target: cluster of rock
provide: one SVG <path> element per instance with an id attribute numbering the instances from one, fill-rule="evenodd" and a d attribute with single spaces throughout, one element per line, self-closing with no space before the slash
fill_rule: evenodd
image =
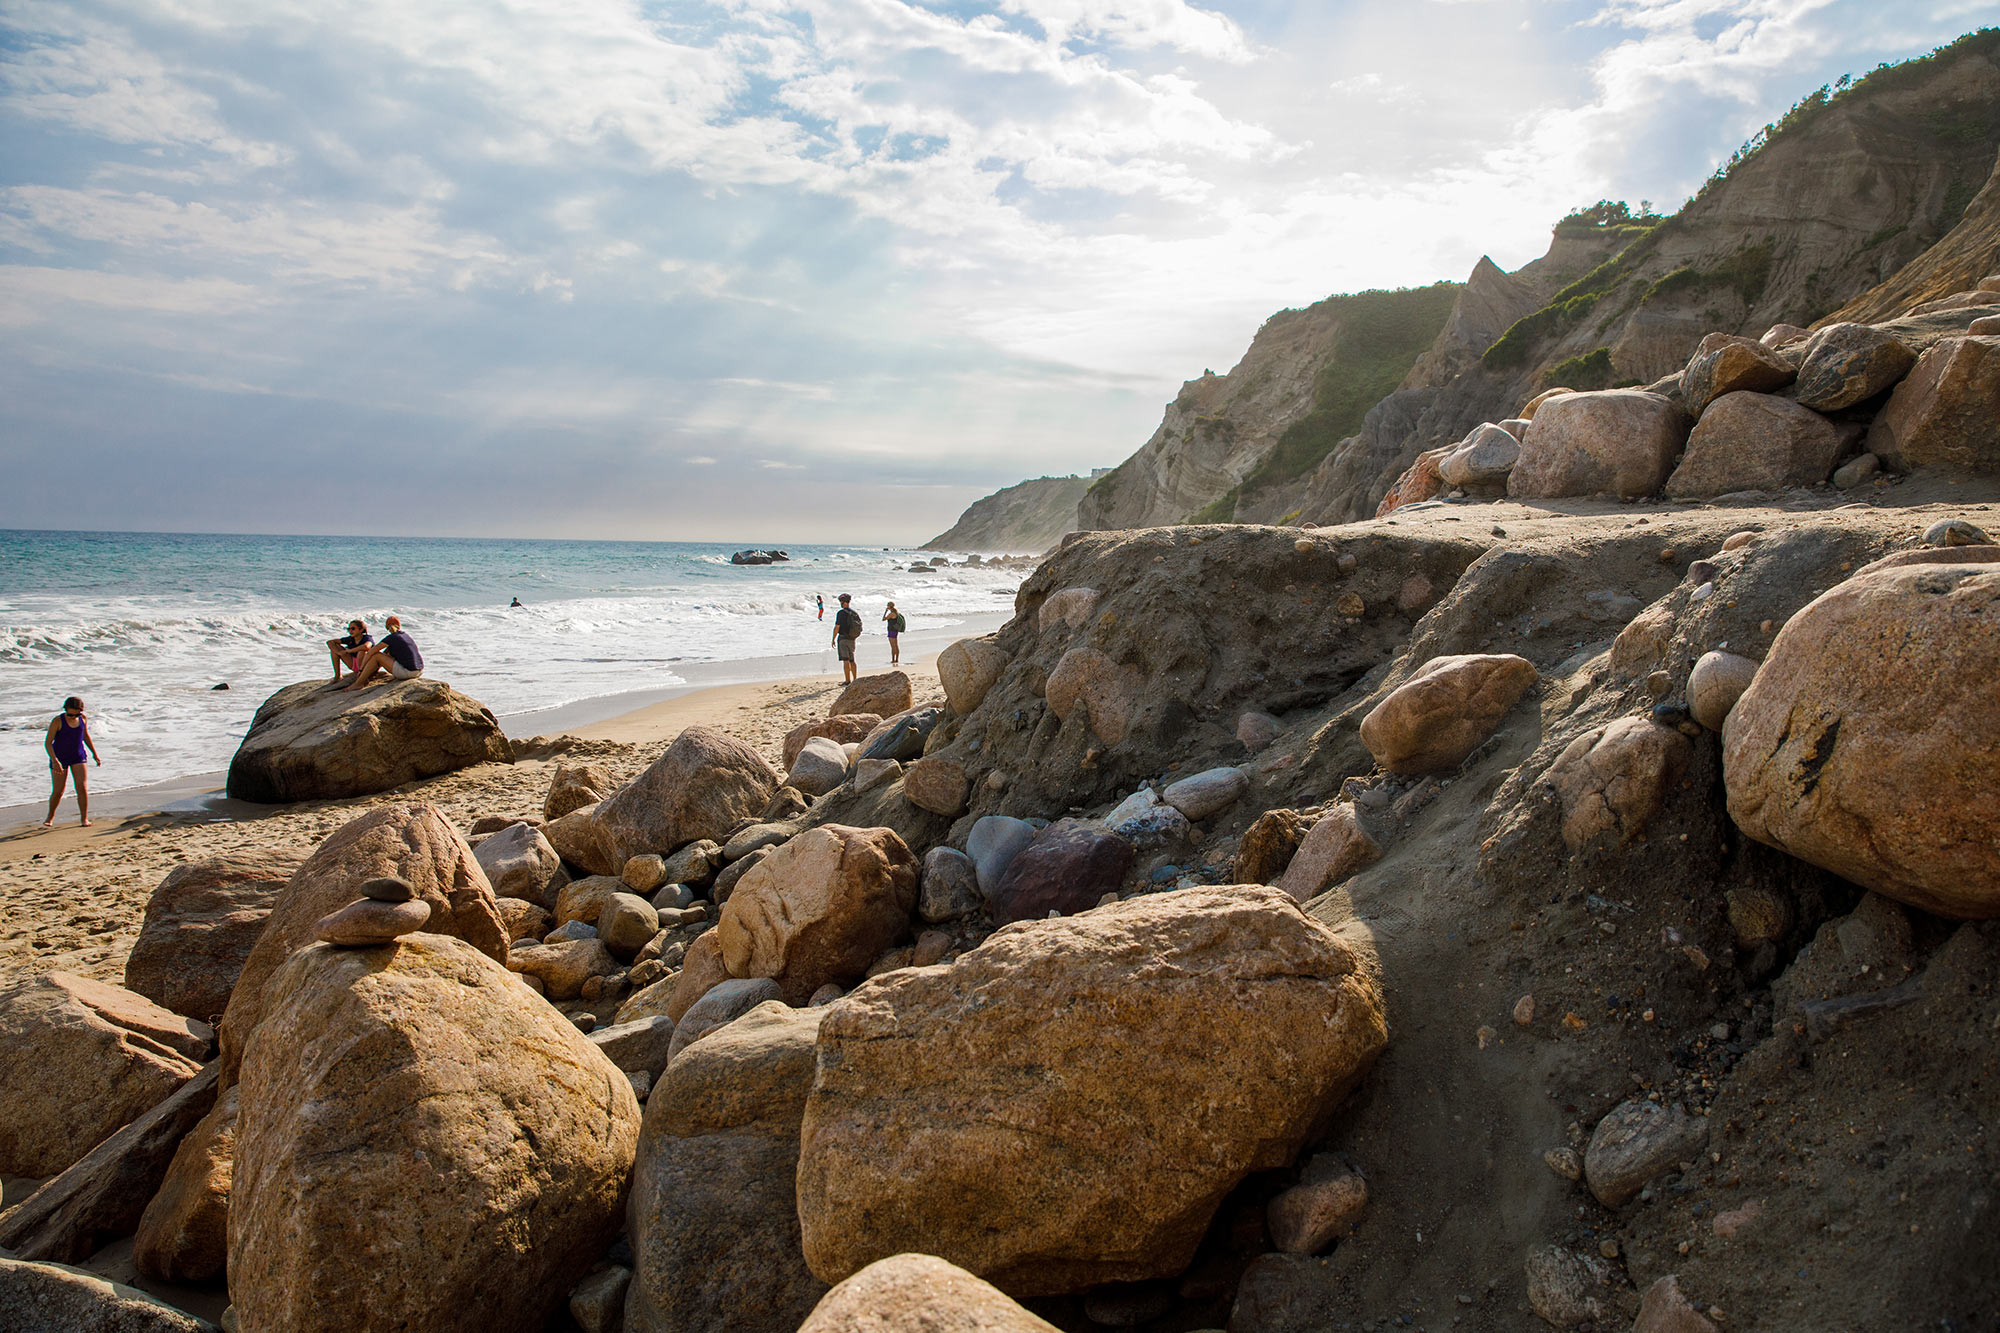
<path id="1" fill-rule="evenodd" d="M 1904 473 L 1926 465 L 1989 471 L 2000 465 L 2000 444 L 1992 425 L 2000 398 L 2000 317 L 1980 313 L 2000 296 L 2000 274 L 1981 280 L 1978 290 L 1918 306 L 1902 318 L 1878 325 L 1836 323 L 1811 331 L 1780 323 L 1757 340 L 1718 332 L 1703 339 L 1683 370 L 1644 388 L 1581 392 L 1555 387 L 1531 399 L 1513 420 L 1479 425 L 1460 442 L 1422 453 L 1381 502 L 1378 515 L 1446 493 L 1535 499 L 1599 495 L 1635 500 L 1659 495 L 1682 500 L 1831 483 L 1849 490 L 1881 472 Z"/>
<path id="2" fill-rule="evenodd" d="M 751 548 L 733 552 L 730 557 L 730 563 L 737 566 L 754 565 L 767 565 L 780 562 L 787 562 L 790 558 L 787 552 L 775 549 L 767 551 Z"/>

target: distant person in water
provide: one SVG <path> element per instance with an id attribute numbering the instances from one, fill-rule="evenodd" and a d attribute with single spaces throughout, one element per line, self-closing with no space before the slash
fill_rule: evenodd
<path id="1" fill-rule="evenodd" d="M 363 621 L 357 619 L 348 622 L 348 635 L 342 638 L 329 639 L 326 643 L 332 659 L 334 672 L 333 681 L 337 684 L 342 678 L 342 668 L 352 671 L 358 670 L 357 664 L 375 641 Z"/>
<path id="2" fill-rule="evenodd" d="M 63 712 L 53 717 L 45 735 L 45 749 L 49 755 L 52 790 L 44 828 L 52 825 L 68 779 L 74 778 L 81 826 L 90 826 L 85 760 L 86 750 L 92 763 L 101 763 L 89 734 L 82 699 L 72 696 L 64 700 Z"/>
<path id="3" fill-rule="evenodd" d="M 414 640 L 402 630 L 400 618 L 392 615 L 384 619 L 387 632 L 380 643 L 371 647 L 356 666 L 354 677 L 344 689 L 355 690 L 367 684 L 378 670 L 395 680 L 415 679 L 423 674 L 424 664 Z"/>
<path id="4" fill-rule="evenodd" d="M 516 595 L 510 603 L 510 608 L 521 608 L 524 606 Z"/>
<path id="5" fill-rule="evenodd" d="M 906 620 L 897 609 L 892 599 L 888 602 L 882 619 L 885 623 L 891 654 L 891 665 L 900 663 L 899 648 L 899 637 L 906 625 Z"/>
<path id="6" fill-rule="evenodd" d="M 816 595 L 817 613 L 817 619 L 823 621 L 825 612 L 825 603 L 823 595 Z"/>
<path id="7" fill-rule="evenodd" d="M 835 616 L 833 636 L 833 643 L 842 666 L 844 682 L 850 683 L 856 679 L 855 643 L 863 628 L 861 616 L 850 607 L 851 596 L 842 593 L 838 598 L 840 607 Z"/>

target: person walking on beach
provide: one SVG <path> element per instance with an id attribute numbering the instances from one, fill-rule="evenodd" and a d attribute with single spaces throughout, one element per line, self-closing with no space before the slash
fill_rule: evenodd
<path id="1" fill-rule="evenodd" d="M 74 778 L 81 826 L 89 827 L 92 822 L 88 817 L 87 770 L 84 763 L 86 750 L 92 763 L 101 763 L 89 734 L 82 699 L 72 696 L 65 699 L 62 712 L 53 718 L 45 735 L 45 749 L 49 755 L 52 787 L 45 827 L 52 826 L 68 779 Z"/>
<path id="2" fill-rule="evenodd" d="M 900 663 L 899 648 L 899 636 L 906 625 L 906 620 L 897 609 L 892 599 L 887 604 L 885 612 L 882 618 L 886 625 L 886 631 L 891 652 L 891 665 Z"/>
<path id="3" fill-rule="evenodd" d="M 423 660 L 413 639 L 401 629 L 400 617 L 392 615 L 385 619 L 385 627 L 388 631 L 380 643 L 370 648 L 359 661 L 352 679 L 343 689 L 350 691 L 358 689 L 367 684 L 378 670 L 397 681 L 419 678 L 424 672 Z"/>
<path id="4" fill-rule="evenodd" d="M 833 643 L 842 666 L 844 683 L 852 683 L 856 678 L 855 643 L 863 628 L 861 616 L 850 607 L 851 595 L 842 593 L 838 598 L 840 605 L 834 620 Z"/>
<path id="5" fill-rule="evenodd" d="M 816 595 L 817 613 L 817 619 L 823 622 L 825 611 L 825 603 L 823 595 Z"/>
<path id="6" fill-rule="evenodd" d="M 364 621 L 357 619 L 349 621 L 347 637 L 326 640 L 332 660 L 334 671 L 333 682 L 338 683 L 342 678 L 342 666 L 353 672 L 358 669 L 357 664 L 374 642 L 373 637 L 369 632 Z"/>

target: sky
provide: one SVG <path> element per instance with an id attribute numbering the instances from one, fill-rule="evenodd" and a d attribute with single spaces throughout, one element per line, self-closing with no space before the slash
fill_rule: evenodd
<path id="1" fill-rule="evenodd" d="M 979 496 L 1024 478 L 1115 465 L 1146 440 L 1183 380 L 1234 364 L 1265 317 L 1339 292 L 1464 278 L 1483 254 L 1510 270 L 1542 254 L 1556 218 L 1602 197 L 1675 208 L 1734 147 L 1812 88 L 2000 22 L 2000 0 L 934 0 L 105 0 L 0 0 L 0 527 L 660 539 L 756 543 L 925 540 Z"/>

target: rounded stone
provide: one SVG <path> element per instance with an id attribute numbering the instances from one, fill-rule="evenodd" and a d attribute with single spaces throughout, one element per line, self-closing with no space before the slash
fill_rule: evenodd
<path id="1" fill-rule="evenodd" d="M 315 928 L 315 939 L 341 947 L 366 947 L 389 942 L 422 929 L 428 924 L 431 913 L 429 905 L 421 901 L 397 901 L 363 898 L 319 920 Z"/>
<path id="2" fill-rule="evenodd" d="M 383 876 L 369 879 L 362 884 L 358 891 L 363 898 L 381 902 L 398 903 L 411 901 L 418 896 L 414 886 L 406 879 L 395 876 Z"/>
<path id="3" fill-rule="evenodd" d="M 1758 663 L 1740 655 L 1712 650 L 1698 659 L 1690 675 L 1688 687 L 1689 709 L 1696 721 L 1710 730 L 1720 732 L 1730 710 L 1757 674 Z"/>

